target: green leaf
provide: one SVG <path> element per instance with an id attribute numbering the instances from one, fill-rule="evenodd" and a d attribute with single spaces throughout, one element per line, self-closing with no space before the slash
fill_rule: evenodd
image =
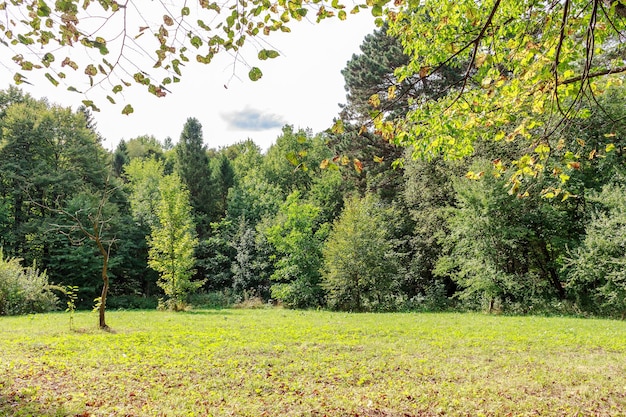
<path id="1" fill-rule="evenodd" d="M 262 49 L 258 54 L 258 58 L 261 60 L 272 59 L 277 57 L 280 55 L 277 51 L 273 50 Z"/>
<path id="2" fill-rule="evenodd" d="M 190 41 L 190 42 L 194 47 L 199 48 L 202 46 L 203 42 L 201 38 L 197 36 L 193 36 Z"/>
<path id="3" fill-rule="evenodd" d="M 301 163 L 299 161 L 296 153 L 292 151 L 286 154 L 286 158 L 293 166 L 297 166 Z"/>
<path id="4" fill-rule="evenodd" d="M 127 115 L 128 115 L 134 112 L 134 111 L 133 107 L 129 104 L 127 104 L 122 111 L 122 114 Z"/>
<path id="5" fill-rule="evenodd" d="M 50 7 L 42 0 L 38 1 L 37 11 L 37 15 L 40 17 L 46 17 L 50 15 L 51 11 Z"/>
<path id="6" fill-rule="evenodd" d="M 45 73 L 45 76 L 55 87 L 59 85 L 59 82 L 49 73 Z"/>
<path id="7" fill-rule="evenodd" d="M 262 76 L 263 75 L 261 70 L 257 67 L 252 67 L 248 74 L 251 81 L 258 81 Z"/>
<path id="8" fill-rule="evenodd" d="M 101 110 L 96 106 L 92 100 L 82 100 L 82 103 L 87 107 L 91 108 L 93 111 L 98 112 Z"/>
<path id="9" fill-rule="evenodd" d="M 371 12 L 373 17 L 378 17 L 382 16 L 382 12 L 383 12 L 382 6 L 377 4 L 372 7 L 372 11 Z"/>
<path id="10" fill-rule="evenodd" d="M 189 7 L 186 6 L 181 9 L 181 15 L 184 16 L 188 16 L 190 15 L 190 11 Z"/>

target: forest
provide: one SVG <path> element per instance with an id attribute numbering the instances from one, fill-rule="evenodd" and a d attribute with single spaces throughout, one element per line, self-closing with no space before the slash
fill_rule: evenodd
<path id="1" fill-rule="evenodd" d="M 114 151 L 105 150 L 89 107 L 74 111 L 28 95 L 13 86 L 0 93 L 0 316 L 63 309 L 67 300 L 79 308 L 162 308 L 180 310 L 190 305 L 227 306 L 239 303 L 273 304 L 298 309 L 324 308 L 351 312 L 471 310 L 525 314 L 554 313 L 623 317 L 626 313 L 626 126 L 623 118 L 626 88 L 619 83 L 607 85 L 605 93 L 579 103 L 580 108 L 550 133 L 548 143 L 511 140 L 518 134 L 532 135 L 539 123 L 495 140 L 482 139 L 499 134 L 499 129 L 483 123 L 469 155 L 457 159 L 438 155 L 414 155 L 415 149 L 391 140 L 384 124 L 368 124 L 377 109 L 384 108 L 386 118 L 406 116 L 420 103 L 434 102 L 467 74 L 464 66 L 450 65 L 426 84 L 393 71 L 409 62 L 399 41 L 383 27 L 364 39 L 360 53 L 354 55 L 342 72 L 348 97 L 333 128 L 320 133 L 287 125 L 265 153 L 250 139 L 218 150 L 203 141 L 206 127 L 190 116 L 177 139 L 143 136 L 121 141 Z M 508 118 L 525 118 L 523 111 Z"/>

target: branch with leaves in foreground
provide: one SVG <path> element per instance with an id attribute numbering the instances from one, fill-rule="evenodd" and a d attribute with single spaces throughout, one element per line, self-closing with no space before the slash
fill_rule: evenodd
<path id="1" fill-rule="evenodd" d="M 240 53 L 243 45 L 250 42 L 257 51 L 257 60 L 262 61 L 278 57 L 279 53 L 272 49 L 266 49 L 267 37 L 274 32 L 290 32 L 291 22 L 306 19 L 319 21 L 333 17 L 346 20 L 348 13 L 356 13 L 368 5 L 354 6 L 349 10 L 337 0 L 303 0 L 270 2 L 263 0 L 239 0 L 224 2 L 201 0 L 192 4 L 185 2 L 177 7 L 162 1 L 100 0 L 96 2 L 85 0 L 81 3 L 77 0 L 39 1 L 13 0 L 0 3 L 0 41 L 10 52 L 17 69 L 13 78 L 16 84 L 30 83 L 28 74 L 34 71 L 41 71 L 50 83 L 84 95 L 83 104 L 95 111 L 99 110 L 98 104 L 89 98 L 91 90 L 98 87 L 108 90 L 107 100 L 114 104 L 124 101 L 123 93 L 133 86 L 140 86 L 159 98 L 167 95 L 172 85 L 180 81 L 184 68 L 192 63 L 209 64 L 217 54 L 229 54 L 235 63 L 247 67 L 248 77 L 253 81 L 259 80 L 263 74 L 259 66 L 247 62 Z M 132 104 L 126 103 L 121 112 L 128 115 L 133 112 Z"/>

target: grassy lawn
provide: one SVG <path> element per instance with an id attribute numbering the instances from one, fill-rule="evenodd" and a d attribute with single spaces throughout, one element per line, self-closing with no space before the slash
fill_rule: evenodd
<path id="1" fill-rule="evenodd" d="M 618 321 L 563 318 L 489 316 L 479 314 L 355 314 L 274 310 L 223 310 L 174 313 L 152 311 L 108 312 L 108 322 L 116 331 L 108 334 L 95 329 L 96 317 L 90 313 L 76 313 L 75 326 L 82 330 L 70 332 L 67 313 L 0 318 L 0 416 L 455 416 L 575 416 L 626 416 L 626 323 Z"/>

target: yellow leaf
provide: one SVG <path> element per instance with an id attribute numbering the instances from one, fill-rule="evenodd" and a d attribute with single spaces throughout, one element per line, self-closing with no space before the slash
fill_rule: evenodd
<path id="1" fill-rule="evenodd" d="M 375 94 L 371 96 L 368 101 L 371 106 L 375 108 L 379 107 L 380 105 L 380 98 L 378 94 Z"/>

